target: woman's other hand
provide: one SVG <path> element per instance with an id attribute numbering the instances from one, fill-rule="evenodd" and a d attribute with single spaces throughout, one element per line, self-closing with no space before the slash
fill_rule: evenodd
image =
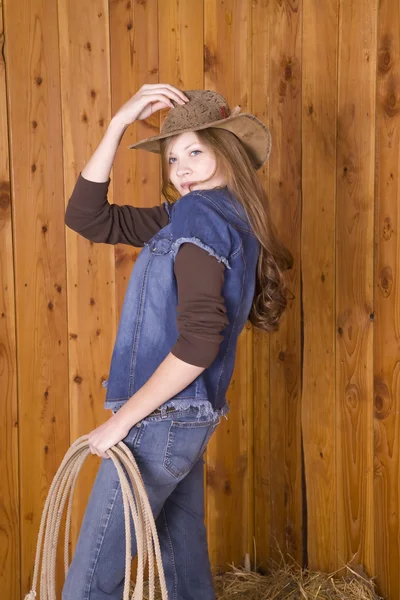
<path id="1" fill-rule="evenodd" d="M 106 451 L 126 437 L 130 429 L 130 427 L 126 425 L 116 413 L 107 421 L 88 434 L 88 442 L 91 453 L 99 456 L 105 459 L 110 458 L 106 453 Z"/>

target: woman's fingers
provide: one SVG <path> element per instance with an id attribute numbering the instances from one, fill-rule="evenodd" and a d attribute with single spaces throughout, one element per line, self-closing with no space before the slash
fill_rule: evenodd
<path id="1" fill-rule="evenodd" d="M 99 456 L 101 458 L 106 459 L 110 458 L 107 454 L 99 451 L 92 446 L 89 445 L 90 450 L 92 454 Z"/>
<path id="2" fill-rule="evenodd" d="M 155 91 L 155 89 L 162 91 L 169 92 L 170 97 L 174 96 L 178 100 L 187 101 L 189 100 L 181 90 L 169 84 L 146 84 L 141 88 L 148 88 L 151 90 Z"/>
<path id="3" fill-rule="evenodd" d="M 159 99 L 162 98 L 167 101 L 173 106 L 171 100 L 173 100 L 180 105 L 184 105 L 186 102 L 186 100 L 176 93 L 164 88 L 164 90 L 151 90 L 142 92 L 142 97 L 155 97 Z"/>
<path id="4" fill-rule="evenodd" d="M 184 105 L 189 100 L 182 91 L 168 84 L 144 84 L 135 95 L 130 98 L 119 110 L 115 116 L 123 121 L 124 126 L 131 123 L 136 120 L 141 120 L 145 119 L 151 115 L 157 110 L 166 106 L 174 108 L 173 99 L 177 104 Z M 158 101 L 157 108 L 153 107 Z"/>

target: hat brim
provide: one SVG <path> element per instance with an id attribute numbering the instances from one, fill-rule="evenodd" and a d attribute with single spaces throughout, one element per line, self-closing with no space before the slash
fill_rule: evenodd
<path id="1" fill-rule="evenodd" d="M 230 131 L 239 138 L 251 158 L 256 170 L 262 167 L 269 157 L 272 143 L 270 130 L 256 117 L 249 113 L 242 113 L 232 116 L 203 125 L 180 130 L 175 132 L 171 132 L 154 136 L 128 146 L 129 149 L 141 149 L 156 153 L 161 153 L 160 140 L 175 135 L 179 135 L 186 132 L 200 130 L 212 127 L 221 128 Z"/>

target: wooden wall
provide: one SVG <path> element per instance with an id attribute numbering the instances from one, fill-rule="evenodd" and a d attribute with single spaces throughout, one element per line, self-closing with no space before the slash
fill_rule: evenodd
<path id="1" fill-rule="evenodd" d="M 269 195 L 274 222 L 296 261 L 287 279 L 293 296 L 278 333 L 269 336 L 248 326 L 242 332 L 228 398 L 232 409 L 207 447 L 207 521 L 211 561 L 216 570 L 242 563 L 246 551 L 259 568 L 284 551 L 309 568 L 334 571 L 352 558 L 378 579 L 379 592 L 394 600 L 400 596 L 400 500 L 398 484 L 400 467 L 400 393 L 399 248 L 400 6 L 395 0 L 137 0 L 0 0 L 0 135 L 0 381 L 2 428 L 0 439 L 0 587 L 5 598 L 16 600 L 29 591 L 41 512 L 51 480 L 71 442 L 110 417 L 103 407 L 105 391 L 101 384 L 107 376 L 119 316 L 130 271 L 140 249 L 91 243 L 64 226 L 65 207 L 78 175 L 102 137 L 113 113 L 145 83 L 167 82 L 183 89 L 212 88 L 264 121 L 272 130 L 273 153 L 259 175 Z M 161 202 L 159 156 L 140 151 L 127 151 L 128 144 L 157 133 L 166 110 L 131 126 L 124 135 L 111 176 L 110 201 L 149 207 Z M 74 509 L 72 551 L 98 460 L 90 456 L 80 477 Z M 61 554 L 58 567 L 59 588 L 63 576 Z"/>

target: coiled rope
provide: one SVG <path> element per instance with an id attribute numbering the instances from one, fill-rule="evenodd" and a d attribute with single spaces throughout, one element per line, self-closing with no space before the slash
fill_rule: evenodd
<path id="1" fill-rule="evenodd" d="M 129 593 L 131 570 L 131 538 L 130 513 L 134 523 L 137 547 L 138 564 L 136 584 L 131 600 L 143 600 L 144 570 L 148 556 L 149 560 L 149 592 L 150 600 L 154 600 L 155 586 L 154 561 L 152 540 L 154 544 L 162 596 L 162 600 L 168 600 L 168 596 L 162 562 L 158 536 L 154 519 L 140 472 L 131 451 L 122 441 L 108 450 L 108 454 L 116 467 L 120 480 L 124 510 L 126 542 L 125 578 L 123 600 L 129 600 Z M 40 600 L 56 600 L 56 585 L 55 578 L 57 545 L 61 519 L 66 502 L 69 497 L 65 529 L 64 558 L 65 577 L 69 569 L 68 554 L 73 495 L 80 470 L 90 451 L 87 434 L 76 440 L 68 450 L 53 480 L 47 496 L 41 519 L 37 543 L 33 578 L 31 591 L 25 596 L 25 600 L 35 600 L 42 543 L 44 539 L 40 585 Z M 134 492 L 134 497 L 123 467 L 125 468 Z"/>

